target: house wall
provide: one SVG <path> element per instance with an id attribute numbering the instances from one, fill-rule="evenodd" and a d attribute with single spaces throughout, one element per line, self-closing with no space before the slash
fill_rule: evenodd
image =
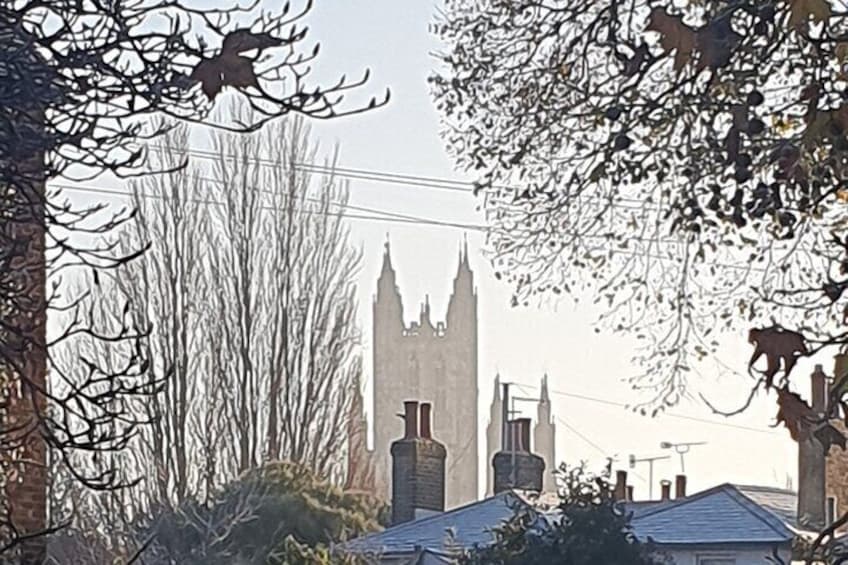
<path id="1" fill-rule="evenodd" d="M 826 459 L 826 497 L 833 497 L 835 500 L 835 519 L 848 511 L 848 452 L 835 445 L 831 449 Z M 843 434 L 848 434 L 845 425 L 840 421 L 833 421 L 832 424 L 838 428 Z M 841 528 L 840 531 L 844 532 L 847 528 Z"/>
<path id="2" fill-rule="evenodd" d="M 699 559 L 706 557 L 715 557 L 736 558 L 735 565 L 762 565 L 769 562 L 767 559 L 773 556 L 773 548 L 761 546 L 757 547 L 745 546 L 734 547 L 722 546 L 714 547 L 699 547 L 659 548 L 663 553 L 672 559 L 674 565 L 700 565 Z M 790 562 L 791 554 L 790 549 L 787 544 L 778 554 L 785 564 Z"/>

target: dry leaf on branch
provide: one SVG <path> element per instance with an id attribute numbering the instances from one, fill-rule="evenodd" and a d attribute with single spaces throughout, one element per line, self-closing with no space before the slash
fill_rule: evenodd
<path id="1" fill-rule="evenodd" d="M 660 36 L 660 43 L 663 49 L 667 52 L 675 51 L 674 68 L 679 71 L 692 60 L 697 40 L 697 34 L 695 30 L 683 22 L 682 16 L 672 16 L 663 8 L 656 7 L 651 12 L 649 22 L 645 30 L 658 32 Z"/>
<path id="2" fill-rule="evenodd" d="M 191 79 L 201 83 L 202 92 L 213 101 L 225 86 L 237 88 L 259 87 L 253 64 L 255 60 L 242 54 L 246 52 L 255 50 L 259 52 L 265 49 L 282 45 L 284 41 L 267 33 L 255 33 L 245 29 L 239 29 L 230 33 L 224 38 L 220 54 L 214 57 L 201 60 L 190 75 Z"/>
<path id="3" fill-rule="evenodd" d="M 825 424 L 814 430 L 814 435 L 824 448 L 825 455 L 829 454 L 830 449 L 834 445 L 840 446 L 842 450 L 846 450 L 846 439 L 843 433 L 833 425 L 829 424 Z"/>
<path id="4" fill-rule="evenodd" d="M 821 22 L 830 18 L 831 14 L 831 7 L 828 0 L 789 0 L 789 7 L 790 15 L 788 24 L 792 27 L 799 27 L 804 25 L 811 19 L 815 22 Z"/>
<path id="5" fill-rule="evenodd" d="M 778 399 L 777 401 L 779 409 L 776 418 L 776 425 L 783 423 L 788 430 L 793 440 L 798 441 L 806 438 L 809 432 L 809 427 L 814 415 L 809 405 L 796 393 L 791 392 L 785 387 L 778 389 Z"/>

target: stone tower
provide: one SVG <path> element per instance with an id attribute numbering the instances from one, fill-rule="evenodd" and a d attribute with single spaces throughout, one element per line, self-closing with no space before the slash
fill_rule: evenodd
<path id="1" fill-rule="evenodd" d="M 543 492 L 556 492 L 556 483 L 554 477 L 554 472 L 558 467 L 555 452 L 555 426 L 553 422 L 552 410 L 547 383 L 547 374 L 542 379 L 540 396 L 537 406 L 537 421 L 534 429 L 532 446 L 526 446 L 528 452 L 532 447 L 532 451 L 544 460 L 545 468 L 543 486 Z M 500 375 L 495 378 L 495 388 L 487 430 L 487 496 L 494 493 L 495 474 L 492 464 L 494 455 L 502 450 L 503 400 L 501 396 Z"/>
<path id="2" fill-rule="evenodd" d="M 498 374 L 495 378 L 494 392 L 493 399 L 490 409 L 489 421 L 486 429 L 487 443 L 486 465 L 487 467 L 487 486 L 486 495 L 490 496 L 494 494 L 494 476 L 493 469 L 491 468 L 494 455 L 501 450 L 503 430 L 502 426 L 503 416 L 503 401 L 501 395 L 500 375 Z"/>
<path id="3" fill-rule="evenodd" d="M 368 449 L 367 440 L 368 426 L 364 411 L 364 404 L 358 376 L 355 383 L 350 409 L 347 427 L 347 472 L 344 486 L 346 490 L 354 490 L 376 494 L 374 459 L 373 451 Z"/>
<path id="4" fill-rule="evenodd" d="M 557 468 L 555 453 L 555 425 L 553 421 L 547 382 L 547 373 L 542 378 L 540 398 L 537 407 L 537 420 L 534 430 L 534 451 L 545 461 L 545 470 L 543 480 L 543 492 L 556 492 L 557 490 L 554 472 Z"/>
<path id="5" fill-rule="evenodd" d="M 460 251 L 458 268 L 448 306 L 445 322 L 432 323 L 428 299 L 421 307 L 418 320 L 407 325 L 404 319 L 402 299 L 398 287 L 387 242 L 373 307 L 374 445 L 378 492 L 387 497 L 391 494 L 392 466 L 390 452 L 391 442 L 404 433 L 404 426 L 397 414 L 399 406 L 411 399 L 432 403 L 434 412 L 433 433 L 447 448 L 446 504 L 448 508 L 476 500 L 478 496 L 477 381 L 477 297 L 468 258 L 467 245 Z"/>

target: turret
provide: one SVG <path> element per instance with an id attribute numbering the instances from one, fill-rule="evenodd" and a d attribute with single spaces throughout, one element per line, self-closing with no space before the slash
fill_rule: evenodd
<path id="1" fill-rule="evenodd" d="M 381 271 L 378 281 L 377 290 L 374 302 L 374 309 L 375 329 L 384 328 L 400 333 L 403 328 L 403 322 L 402 299 L 396 283 L 396 275 L 391 262 L 390 245 L 387 239 L 385 246 Z"/>
<path id="2" fill-rule="evenodd" d="M 503 402 L 500 389 L 500 377 L 498 373 L 495 378 L 493 399 L 491 404 L 490 411 L 489 422 L 486 429 L 487 451 L 487 461 L 491 462 L 495 454 L 500 450 L 503 443 L 502 435 L 503 431 Z M 494 494 L 494 468 L 490 465 L 487 469 L 487 495 Z"/>
<path id="3" fill-rule="evenodd" d="M 534 429 L 534 443 L 537 453 L 545 460 L 545 469 L 543 489 L 546 492 L 557 492 L 555 473 L 557 467 L 555 453 L 555 427 L 552 416 L 552 411 L 547 382 L 547 373 L 542 378 L 540 398 L 537 407 L 537 422 Z"/>
<path id="4" fill-rule="evenodd" d="M 457 273 L 453 282 L 453 292 L 449 300 L 447 315 L 447 322 L 448 332 L 453 327 L 462 329 L 472 327 L 476 330 L 477 297 L 468 255 L 467 241 L 465 241 L 460 249 Z"/>

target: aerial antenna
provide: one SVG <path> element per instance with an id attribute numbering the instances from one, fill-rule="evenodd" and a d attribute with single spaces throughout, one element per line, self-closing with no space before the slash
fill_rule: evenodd
<path id="1" fill-rule="evenodd" d="M 692 446 L 704 445 L 708 442 L 690 442 L 674 443 L 665 441 L 660 443 L 660 449 L 674 449 L 676 453 L 680 456 L 681 469 L 681 473 L 685 475 L 685 466 L 684 455 L 689 452 Z"/>

